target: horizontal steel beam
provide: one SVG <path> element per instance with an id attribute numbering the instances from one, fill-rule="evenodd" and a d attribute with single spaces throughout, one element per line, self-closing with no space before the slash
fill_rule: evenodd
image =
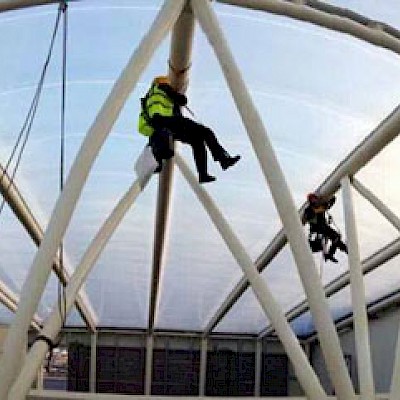
<path id="1" fill-rule="evenodd" d="M 60 3 L 60 0 L 0 0 L 0 12 L 9 11 L 25 8 L 30 7 L 44 5 Z M 68 0 L 68 4 L 72 1 L 80 1 L 78 0 Z"/>
<path id="2" fill-rule="evenodd" d="M 27 396 L 27 400 L 100 400 L 137 400 L 138 398 L 145 399 L 150 399 L 153 397 L 149 396 L 127 395 L 109 394 L 73 392 L 65 392 L 50 390 L 31 390 L 30 394 Z M 377 400 L 387 400 L 389 395 L 380 393 L 375 395 Z M 289 400 L 307 400 L 307 398 L 303 396 L 295 396 L 291 397 L 285 397 Z M 171 396 L 154 396 L 158 400 L 171 400 Z M 185 396 L 179 396 L 179 400 L 193 400 L 195 397 Z M 218 400 L 231 400 L 233 397 L 218 397 Z M 268 400 L 282 400 L 282 397 L 268 397 Z M 216 397 L 209 397 L 197 397 L 197 399 L 216 399 Z M 329 400 L 337 400 L 337 396 L 329 396 Z"/>
<path id="3" fill-rule="evenodd" d="M 5 306 L 12 312 L 15 313 L 18 307 L 19 298 L 4 282 L 0 281 L 0 302 Z M 43 322 L 41 318 L 36 314 L 31 322 L 31 327 L 38 331 L 41 329 L 42 322 Z"/>
<path id="4" fill-rule="evenodd" d="M 335 31 L 345 33 L 374 45 L 385 48 L 394 52 L 400 55 L 400 33 L 394 28 L 382 22 L 369 19 L 359 14 L 338 7 L 326 6 L 322 3 L 304 0 L 299 2 L 295 1 L 279 0 L 217 0 L 217 2 L 267 12 L 292 18 L 298 20 L 311 23 Z M 318 8 L 316 7 L 316 3 L 318 3 Z"/>
<path id="5" fill-rule="evenodd" d="M 386 262 L 395 257 L 400 253 L 400 239 L 395 240 L 362 262 L 362 270 L 364 276 Z M 350 280 L 349 272 L 347 271 L 339 276 L 327 285 L 325 287 L 326 296 L 331 296 L 349 284 Z M 308 305 L 306 300 L 305 300 L 293 308 L 286 314 L 287 319 L 290 321 L 296 318 L 308 310 Z M 274 332 L 273 326 L 269 325 L 266 329 L 261 332 L 259 336 L 261 338 Z"/>
<path id="6" fill-rule="evenodd" d="M 398 289 L 375 300 L 367 305 L 367 313 L 370 318 L 375 314 L 385 310 L 394 304 L 400 303 L 400 290 Z M 335 323 L 337 330 L 345 330 L 346 328 L 350 328 L 353 324 L 353 313 L 349 313 L 335 321 Z M 317 335 L 315 331 L 305 337 L 301 338 L 305 342 L 311 342 L 317 339 Z"/>

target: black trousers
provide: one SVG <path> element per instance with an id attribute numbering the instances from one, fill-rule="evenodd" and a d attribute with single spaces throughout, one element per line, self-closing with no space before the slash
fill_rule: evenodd
<path id="1" fill-rule="evenodd" d="M 153 118 L 153 124 L 156 129 L 160 129 L 165 128 L 171 131 L 174 139 L 190 145 L 192 148 L 193 155 L 198 173 L 201 175 L 207 174 L 207 157 L 206 148 L 208 148 L 214 160 L 219 161 L 226 157 L 226 151 L 219 143 L 214 133 L 211 129 L 188 118 L 181 116 L 163 117 L 158 115 Z"/>
<path id="2" fill-rule="evenodd" d="M 339 248 L 344 251 L 347 251 L 347 247 L 345 243 L 341 240 L 341 235 L 327 224 L 313 224 L 310 228 L 311 232 L 313 232 L 324 235 L 322 236 L 331 240 L 331 245 L 329 250 L 329 254 L 333 255 L 336 251 L 338 247 Z"/>
<path id="3" fill-rule="evenodd" d="M 156 129 L 149 139 L 149 145 L 151 146 L 154 157 L 158 162 L 160 166 L 163 160 L 167 160 L 174 156 L 174 154 L 171 135 L 169 131 L 165 129 Z"/>

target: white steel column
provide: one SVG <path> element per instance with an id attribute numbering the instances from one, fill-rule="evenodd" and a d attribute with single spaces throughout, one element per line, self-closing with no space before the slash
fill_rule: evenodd
<path id="1" fill-rule="evenodd" d="M 89 384 L 89 388 L 90 392 L 94 393 L 96 392 L 97 372 L 97 367 L 96 369 L 97 361 L 97 332 L 93 332 L 95 333 L 91 333 L 91 342 L 90 363 L 90 369 Z"/>
<path id="2" fill-rule="evenodd" d="M 148 323 L 148 331 L 153 331 L 156 319 L 159 291 L 159 282 L 164 264 L 165 257 L 166 237 L 170 220 L 170 214 L 171 190 L 173 182 L 173 162 L 167 161 L 163 167 L 159 176 L 157 200 L 154 235 L 151 282 Z M 171 34 L 171 38 L 169 68 L 169 76 L 171 80 L 172 87 L 182 94 L 186 91 L 188 80 L 188 75 L 191 63 L 191 58 L 195 23 L 192 11 L 187 2 L 176 22 Z"/>
<path id="3" fill-rule="evenodd" d="M 352 182 L 355 189 L 375 207 L 396 229 L 400 230 L 400 219 L 379 199 L 369 190 L 357 180 L 353 177 Z M 399 330 L 394 363 L 392 377 L 392 381 L 390 391 L 389 400 L 400 400 L 400 382 L 399 378 L 400 374 L 400 328 Z"/>
<path id="4" fill-rule="evenodd" d="M 345 177 L 341 180 L 342 190 L 348 252 L 350 279 L 350 285 L 353 309 L 354 320 L 355 338 L 361 399 L 366 400 L 371 400 L 375 399 L 370 345 L 369 340 L 368 321 L 364 288 L 363 277 L 361 266 L 355 217 L 350 181 L 349 177 Z"/>
<path id="5" fill-rule="evenodd" d="M 310 306 L 311 311 L 324 355 L 328 371 L 338 396 L 342 400 L 348 400 L 354 398 L 354 392 L 344 360 L 339 341 L 329 310 L 328 304 L 317 272 L 312 254 L 305 236 L 299 216 L 285 179 L 261 119 L 254 105 L 218 23 L 209 1 L 205 0 L 197 0 L 190 3 L 218 59 L 240 114 L 267 182 L 284 227 Z"/>
<path id="6" fill-rule="evenodd" d="M 294 367 L 298 379 L 309 399 L 320 400 L 327 398 L 325 393 L 318 379 L 310 365 L 294 333 L 288 323 L 281 308 L 274 298 L 266 283 L 259 274 L 250 257 L 247 253 L 237 237 L 222 214 L 206 191 L 199 184 L 196 178 L 179 154 L 175 154 L 174 160 L 189 183 L 211 219 L 229 249 L 251 284 L 252 289 L 264 311 L 272 322 L 281 341 Z"/>
<path id="7" fill-rule="evenodd" d="M 146 395 L 150 396 L 151 394 L 152 374 L 153 364 L 153 353 L 154 341 L 154 337 L 151 333 L 147 336 L 146 347 L 146 352 L 145 373 L 145 395 Z"/>
<path id="8" fill-rule="evenodd" d="M 24 338 L 23 345 L 15 355 L 17 358 L 19 355 L 19 364 L 20 362 L 19 368 L 21 369 L 25 363 L 26 361 L 27 354 L 28 348 L 28 333 L 27 333 Z M 38 367 L 34 372 L 34 376 L 31 382 L 30 381 L 30 385 L 31 387 L 35 377 L 36 375 L 37 377 L 37 371 L 38 371 L 40 367 Z"/>
<path id="9" fill-rule="evenodd" d="M 91 167 L 104 141 L 109 133 L 125 102 L 157 47 L 173 25 L 180 13 L 184 4 L 184 0 L 166 0 L 162 8 L 148 32 L 139 45 L 106 100 L 83 142 L 80 150 L 72 166 L 67 180 L 54 209 L 43 239 L 21 291 L 22 295 L 17 313 L 8 333 L 5 343 L 5 349 L 0 362 L 0 399 L 5 399 L 8 391 L 18 371 L 18 365 L 14 356 L 17 350 L 22 346 L 23 336 L 27 333 L 30 323 L 48 279 L 52 262 L 72 214 Z"/>
<path id="10" fill-rule="evenodd" d="M 398 333 L 398 334 L 396 346 L 395 357 L 394 361 L 393 368 L 391 383 L 389 396 L 389 400 L 400 400 L 400 378 L 399 380 L 400 374 L 400 328 L 399 326 Z"/>
<path id="11" fill-rule="evenodd" d="M 379 199 L 359 181 L 353 177 L 352 180 L 352 184 L 356 190 L 376 208 L 394 227 L 400 231 L 400 218 L 395 214 Z"/>
<path id="12" fill-rule="evenodd" d="M 93 266 L 113 233 L 143 188 L 147 183 L 152 171 L 141 179 L 136 180 L 125 194 L 104 223 L 94 238 L 85 252 L 80 263 L 76 268 L 69 281 L 66 287 L 66 313 L 68 314 L 73 305 L 80 288 L 85 281 Z M 36 341 L 31 348 L 20 373 L 14 384 L 10 390 L 8 400 L 22 400 L 26 395 L 38 369 L 48 349 L 48 345 L 43 341 Z M 57 302 L 53 307 L 53 311 L 47 319 L 44 327 L 40 334 L 52 340 L 54 340 L 61 328 L 62 324 Z"/>
<path id="13" fill-rule="evenodd" d="M 255 388 L 254 393 L 255 397 L 260 397 L 261 393 L 261 384 L 262 362 L 262 357 L 263 343 L 262 339 L 257 339 L 256 341 L 255 358 Z"/>
<path id="14" fill-rule="evenodd" d="M 207 338 L 202 338 L 201 341 L 200 365 L 199 382 L 199 396 L 204 398 L 205 394 L 206 382 L 207 360 L 208 340 Z"/>
<path id="15" fill-rule="evenodd" d="M 43 383 L 44 373 L 43 368 L 44 367 L 40 366 L 38 372 L 37 370 L 36 381 L 36 387 L 34 387 L 38 390 L 43 390 L 44 386 L 43 385 L 44 381 Z"/>

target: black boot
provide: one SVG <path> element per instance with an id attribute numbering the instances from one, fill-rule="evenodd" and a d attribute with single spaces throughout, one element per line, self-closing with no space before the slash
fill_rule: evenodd
<path id="1" fill-rule="evenodd" d="M 329 260 L 335 263 L 338 263 L 338 261 L 334 256 L 333 254 L 329 253 L 325 254 L 324 253 L 324 257 L 325 261 Z"/>
<path id="2" fill-rule="evenodd" d="M 223 170 L 225 170 L 234 165 L 241 159 L 240 155 L 232 156 L 231 156 L 227 153 L 225 153 L 223 157 L 219 160 L 221 166 Z"/>
<path id="3" fill-rule="evenodd" d="M 217 179 L 213 176 L 209 175 L 206 173 L 202 174 L 199 174 L 199 183 L 206 183 L 215 181 Z"/>
<path id="4" fill-rule="evenodd" d="M 154 173 L 160 173 L 162 170 L 162 163 L 159 163 L 155 170 L 154 169 Z"/>
<path id="5" fill-rule="evenodd" d="M 348 254 L 348 252 L 347 245 L 345 243 L 341 242 L 339 242 L 338 247 L 340 250 L 347 254 Z"/>

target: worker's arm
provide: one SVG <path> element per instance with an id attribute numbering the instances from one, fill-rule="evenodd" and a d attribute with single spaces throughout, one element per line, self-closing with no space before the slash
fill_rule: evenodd
<path id="1" fill-rule="evenodd" d="M 334 196 L 330 198 L 327 202 L 327 209 L 331 208 L 335 202 L 336 201 L 336 197 Z"/>
<path id="2" fill-rule="evenodd" d="M 185 106 L 187 103 L 187 99 L 185 95 L 178 92 L 173 89 L 170 85 L 166 84 L 160 84 L 159 86 L 161 90 L 162 90 L 166 93 L 168 97 L 170 97 L 172 101 L 180 106 Z"/>
<path id="3" fill-rule="evenodd" d="M 306 223 L 313 217 L 314 213 L 314 212 L 310 206 L 309 206 L 304 210 L 303 214 L 301 218 L 302 223 L 304 224 Z"/>

